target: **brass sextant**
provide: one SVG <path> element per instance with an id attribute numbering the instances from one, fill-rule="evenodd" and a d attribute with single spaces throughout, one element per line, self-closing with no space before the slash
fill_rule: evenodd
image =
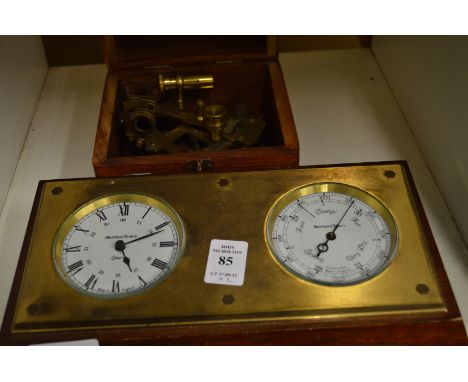
<path id="1" fill-rule="evenodd" d="M 261 134 L 266 126 L 261 114 L 257 116 L 249 115 L 246 104 L 224 105 L 206 102 L 206 91 L 214 88 L 214 78 L 211 74 L 169 75 L 160 74 L 157 81 L 159 86 L 151 88 L 139 85 L 126 87 L 126 98 L 123 102 L 123 114 L 121 120 L 125 130 L 125 135 L 128 141 L 134 143 L 137 148 L 150 152 L 175 154 L 181 152 L 206 151 L 217 151 L 231 148 L 252 146 L 258 143 Z"/>

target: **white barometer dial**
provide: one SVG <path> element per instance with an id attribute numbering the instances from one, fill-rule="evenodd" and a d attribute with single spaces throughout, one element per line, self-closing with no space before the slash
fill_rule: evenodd
<path id="1" fill-rule="evenodd" d="M 124 297 L 146 289 L 162 281 L 175 267 L 183 252 L 185 240 L 183 222 L 172 207 L 162 200 L 142 194 L 123 193 L 104 196 L 80 207 L 66 220 L 60 229 L 56 238 L 53 255 L 57 269 L 66 282 L 79 291 L 94 297 Z"/>
<path id="2" fill-rule="evenodd" d="M 309 282 L 332 286 L 344 286 L 364 282 L 378 275 L 388 266 L 395 256 L 398 240 L 398 230 L 390 213 L 383 204 L 367 192 L 348 185 L 335 183 L 323 183 L 305 186 L 292 190 L 275 202 L 268 215 L 265 227 L 265 233 L 269 249 L 279 264 L 287 271 L 300 278 Z"/>

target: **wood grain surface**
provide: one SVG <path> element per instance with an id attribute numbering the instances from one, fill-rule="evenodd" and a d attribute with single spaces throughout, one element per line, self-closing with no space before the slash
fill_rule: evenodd
<path id="1" fill-rule="evenodd" d="M 105 38 L 105 53 L 109 70 L 103 95 L 93 158 L 93 165 L 97 176 L 115 176 L 139 173 L 164 174 L 185 172 L 193 166 L 193 162 L 210 161 L 210 171 L 235 171 L 261 169 L 290 168 L 299 165 L 299 143 L 281 67 L 277 59 L 277 38 L 270 36 L 238 36 L 225 39 L 221 36 L 206 38 L 198 36 L 186 37 L 139 37 L 118 36 Z M 208 71 L 215 77 L 215 88 L 206 93 L 209 102 L 228 106 L 240 102 L 247 105 L 249 113 L 261 114 L 266 122 L 266 127 L 258 147 L 231 149 L 214 152 L 197 152 L 170 154 L 145 154 L 136 152 L 131 143 L 127 142 L 117 121 L 122 105 L 124 89 L 127 84 L 135 82 L 155 87 L 157 74 L 195 73 Z M 145 65 L 164 65 L 156 69 L 150 68 L 144 69 Z M 177 64 L 176 68 L 163 66 Z M 218 63 L 219 60 L 235 61 Z"/>

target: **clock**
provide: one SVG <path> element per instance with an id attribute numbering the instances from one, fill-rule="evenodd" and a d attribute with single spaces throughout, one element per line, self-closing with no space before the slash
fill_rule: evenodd
<path id="1" fill-rule="evenodd" d="M 265 234 L 269 248 L 279 265 L 292 274 L 308 282 L 337 287 L 365 282 L 383 272 L 391 262 L 396 254 L 398 243 L 398 229 L 390 212 L 379 200 L 362 190 L 348 185 L 335 183 L 320 183 L 305 186 L 289 191 L 274 204 L 267 218 Z"/>
<path id="2" fill-rule="evenodd" d="M 65 281 L 76 290 L 94 297 L 111 298 L 122 298 L 145 290 L 152 287 L 167 277 L 176 265 L 183 253 L 185 238 L 184 228 L 181 218 L 171 206 L 158 198 L 136 193 L 118 193 L 100 197 L 81 206 L 68 217 L 60 228 L 56 238 L 53 253 L 57 270 Z"/>
<path id="3" fill-rule="evenodd" d="M 0 343 L 27 344 L 95 338 L 102 344 L 462 344 L 467 342 L 462 320 L 406 162 L 324 166 L 265 171 L 155 176 L 137 176 L 43 181 L 39 184 L 0 335 Z M 242 283 L 234 284 L 224 280 L 242 278 Z"/>

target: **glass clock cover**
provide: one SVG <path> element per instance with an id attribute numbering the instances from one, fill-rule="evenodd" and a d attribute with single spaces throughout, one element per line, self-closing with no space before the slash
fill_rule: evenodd
<path id="1" fill-rule="evenodd" d="M 183 223 L 175 210 L 162 200 L 141 194 L 115 194 L 103 197 L 86 204 L 73 213 L 62 226 L 57 236 L 54 248 L 54 257 L 57 270 L 70 285 L 79 291 L 95 297 L 123 297 L 146 289 L 162 281 L 175 267 L 183 252 L 185 239 Z"/>

